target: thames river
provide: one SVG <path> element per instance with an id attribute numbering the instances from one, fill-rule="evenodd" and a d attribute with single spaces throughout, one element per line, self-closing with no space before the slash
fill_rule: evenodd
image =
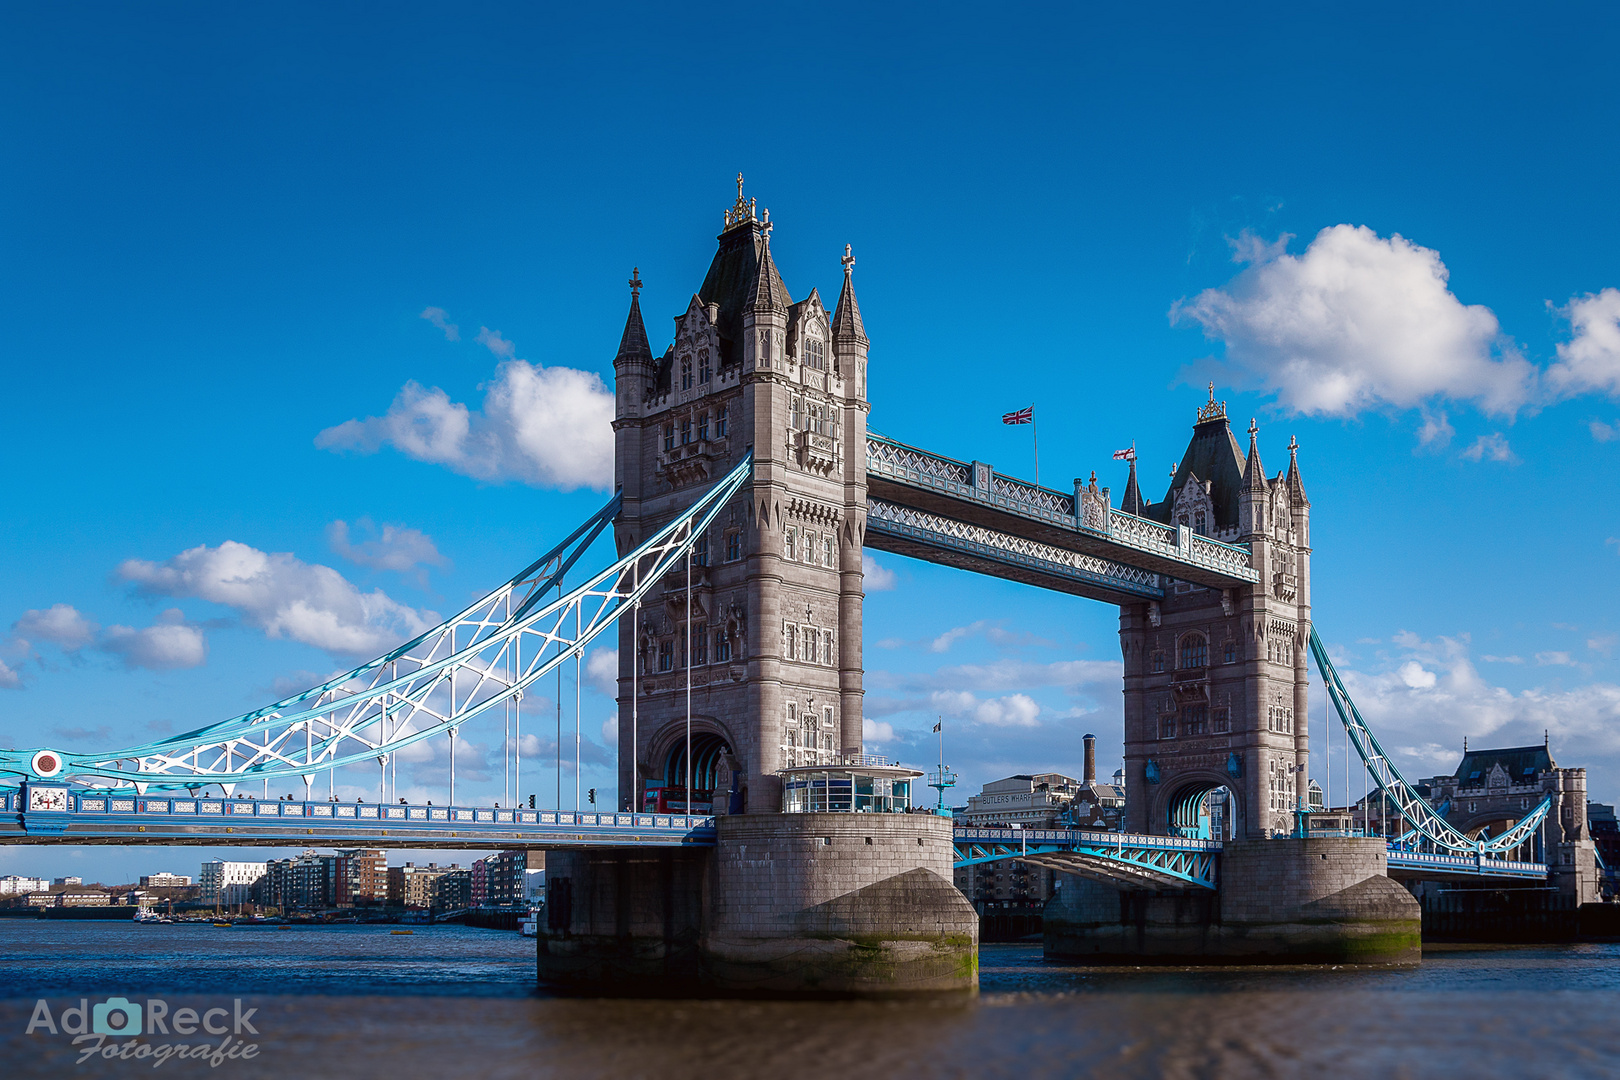
<path id="1" fill-rule="evenodd" d="M 548 994 L 534 983 L 534 942 L 513 933 L 450 927 L 333 926 L 231 928 L 0 919 L 0 1076 L 230 1075 L 280 1078 L 593 1077 L 717 1080 L 730 1077 L 1228 1077 L 1620 1077 L 1620 945 L 1455 950 L 1426 956 L 1422 968 L 1405 970 L 1291 969 L 1093 969 L 1044 963 L 1037 945 L 991 945 L 982 949 L 981 993 L 976 999 L 926 1002 L 835 1002 L 583 1000 Z M 88 1034 L 75 1047 L 76 1013 L 118 997 L 196 1032 L 144 1035 L 146 1048 Z M 144 1054 L 126 1059 L 79 1058 L 98 1040 L 101 1054 Z M 219 1061 L 190 1059 L 207 1042 Z"/>

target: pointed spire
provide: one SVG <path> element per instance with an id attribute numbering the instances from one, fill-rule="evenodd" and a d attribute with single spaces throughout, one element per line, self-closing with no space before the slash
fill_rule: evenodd
<path id="1" fill-rule="evenodd" d="M 1250 444 L 1242 478 L 1242 489 L 1252 492 L 1266 493 L 1269 489 L 1263 466 L 1261 462 L 1257 442 L 1258 426 L 1252 417 L 1248 430 L 1250 437 Z"/>
<path id="2" fill-rule="evenodd" d="M 1291 503 L 1295 506 L 1310 506 L 1309 501 L 1304 490 L 1297 460 L 1298 446 L 1297 440 L 1291 436 L 1289 444 L 1290 462 L 1287 472 L 1286 481 Z"/>
<path id="3" fill-rule="evenodd" d="M 1137 478 L 1136 458 L 1133 454 L 1129 459 L 1129 475 L 1126 489 L 1122 498 L 1121 510 L 1132 515 L 1142 516 L 1145 509 L 1145 504 L 1141 496 Z"/>
<path id="4" fill-rule="evenodd" d="M 632 293 L 632 300 L 618 351 L 613 364 L 617 369 L 621 364 L 638 362 L 650 366 L 653 361 L 648 338 L 639 304 L 639 292 L 643 285 L 636 267 L 629 282 Z"/>
<path id="5" fill-rule="evenodd" d="M 846 250 L 842 260 L 844 268 L 844 281 L 832 321 L 832 332 L 834 339 L 851 339 L 862 344 L 868 344 L 852 281 L 852 270 L 856 260 L 852 254 L 852 245 L 846 243 Z"/>
<path id="6" fill-rule="evenodd" d="M 769 228 L 761 231 L 757 259 L 748 286 L 746 308 L 758 312 L 786 312 L 788 305 L 786 291 L 782 284 L 769 249 Z"/>

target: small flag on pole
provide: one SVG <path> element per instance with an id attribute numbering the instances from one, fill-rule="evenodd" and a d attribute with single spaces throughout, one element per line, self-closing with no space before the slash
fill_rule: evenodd
<path id="1" fill-rule="evenodd" d="M 1007 413 L 1003 415 L 1002 420 L 1003 424 L 1012 425 L 1029 424 L 1033 423 L 1033 405 L 1022 410 Z"/>
<path id="2" fill-rule="evenodd" d="M 942 721 L 933 726 L 933 732 L 938 733 L 942 731 Z"/>
<path id="3" fill-rule="evenodd" d="M 1136 461 L 1136 452 L 1133 444 L 1132 447 L 1114 452 L 1112 456 L 1114 460 Z"/>

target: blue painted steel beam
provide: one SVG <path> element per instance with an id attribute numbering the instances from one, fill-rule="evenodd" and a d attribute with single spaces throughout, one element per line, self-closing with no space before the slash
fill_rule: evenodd
<path id="1" fill-rule="evenodd" d="M 714 818 L 699 816 L 571 812 L 567 811 L 335 802 L 296 802 L 225 798 L 137 796 L 130 793 L 70 793 L 66 811 L 29 811 L 22 792 L 0 792 L 0 843 L 53 844 L 119 843 L 264 846 L 502 848 L 521 847 L 703 847 L 715 844 Z"/>
<path id="2" fill-rule="evenodd" d="M 1220 846 L 1218 842 L 1184 838 L 1074 830 L 958 829 L 953 833 L 954 869 L 1011 859 L 1036 862 L 1083 876 L 1093 871 L 1112 878 L 1116 884 L 1132 884 L 1142 887 L 1155 886 L 1217 888 Z M 1072 868 L 1062 866 L 1064 857 L 1074 857 Z"/>

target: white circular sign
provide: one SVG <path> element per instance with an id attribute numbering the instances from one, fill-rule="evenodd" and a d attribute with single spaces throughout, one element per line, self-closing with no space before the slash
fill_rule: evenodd
<path id="1" fill-rule="evenodd" d="M 57 776 L 62 772 L 64 765 L 61 755 L 54 751 L 48 750 L 40 750 L 33 755 L 30 764 L 32 772 L 39 777 L 46 778 Z"/>

